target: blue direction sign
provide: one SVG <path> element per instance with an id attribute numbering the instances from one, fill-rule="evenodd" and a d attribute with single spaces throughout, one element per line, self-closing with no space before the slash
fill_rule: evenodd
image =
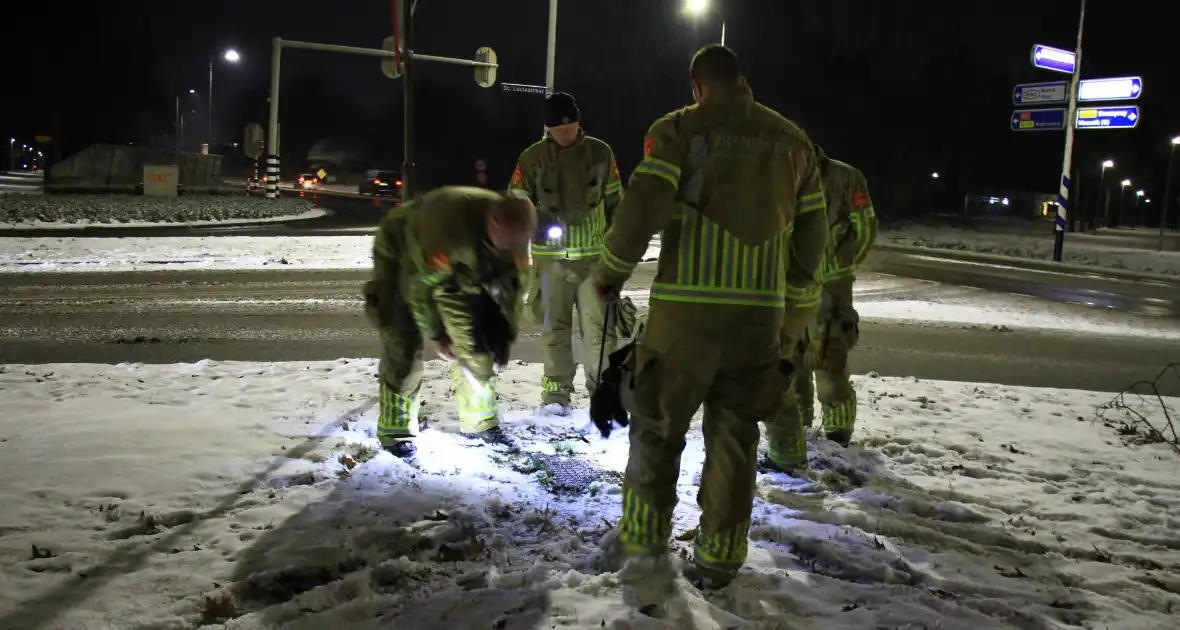
<path id="1" fill-rule="evenodd" d="M 1013 105 L 1019 105 L 1061 103 L 1068 101 L 1068 82 L 1055 82 L 1023 84 L 1015 86 L 1013 94 Z"/>
<path id="2" fill-rule="evenodd" d="M 1138 99 L 1142 92 L 1143 85 L 1141 77 L 1136 76 L 1132 77 L 1124 77 L 1083 80 L 1079 82 L 1078 101 L 1100 101 L 1133 100 Z"/>
<path id="3" fill-rule="evenodd" d="M 1140 111 L 1138 106 L 1109 106 L 1083 109 L 1077 109 L 1075 128 L 1080 129 L 1129 129 L 1137 127 L 1140 117 Z"/>
<path id="4" fill-rule="evenodd" d="M 1038 68 L 1071 74 L 1076 70 L 1076 53 L 1043 45 L 1037 44 L 1032 47 L 1031 56 L 1032 65 Z"/>
<path id="5" fill-rule="evenodd" d="M 1062 108 L 1055 109 L 1023 110 L 1014 111 L 1010 121 L 1012 131 L 1057 130 L 1065 129 L 1066 110 Z"/>

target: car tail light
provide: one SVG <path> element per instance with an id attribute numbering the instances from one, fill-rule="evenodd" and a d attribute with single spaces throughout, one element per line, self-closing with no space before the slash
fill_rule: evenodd
<path id="1" fill-rule="evenodd" d="M 377 179 L 373 180 L 373 182 L 375 185 L 379 185 L 383 182 L 380 181 L 382 180 Z"/>
<path id="2" fill-rule="evenodd" d="M 403 183 L 401 180 L 395 180 L 395 186 L 398 187 L 402 187 Z"/>
<path id="3" fill-rule="evenodd" d="M 304 183 L 305 179 L 302 177 L 300 177 L 298 181 L 300 182 L 298 183 Z"/>

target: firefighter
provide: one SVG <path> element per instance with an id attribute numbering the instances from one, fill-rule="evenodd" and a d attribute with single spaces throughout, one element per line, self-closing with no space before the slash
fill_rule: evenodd
<path id="1" fill-rule="evenodd" d="M 580 110 L 571 95 L 558 92 L 545 99 L 545 138 L 526 149 L 520 156 L 510 184 L 509 192 L 530 199 L 539 210 L 539 228 L 531 247 L 533 266 L 526 308 L 530 316 L 543 327 L 541 337 L 545 355 L 540 411 L 541 415 L 569 415 L 576 367 L 572 345 L 572 333 L 576 325 L 582 341 L 582 355 L 587 391 L 592 394 L 600 373 L 599 359 L 605 334 L 605 353 L 610 354 L 616 342 L 615 326 L 606 326 L 606 310 L 596 296 L 588 274 L 593 260 L 600 254 L 603 235 L 624 192 L 613 152 L 608 144 L 585 133 L 580 125 Z"/>
<path id="2" fill-rule="evenodd" d="M 650 571 L 664 573 L 682 452 L 692 418 L 703 404 L 706 459 L 697 499 L 702 512 L 693 558 L 700 584 L 716 587 L 729 582 L 744 562 L 757 471 L 758 423 L 778 413 L 791 368 L 784 364 L 780 341 L 785 307 L 819 309 L 818 273 L 828 234 L 825 203 L 814 147 L 803 130 L 771 109 L 756 102 L 738 68 L 736 55 L 723 45 L 709 45 L 696 53 L 689 68 L 695 104 L 657 119 L 645 136 L 642 160 L 631 177 L 626 198 L 617 210 L 592 276 L 604 301 L 614 301 L 656 232 L 663 231 L 657 274 L 651 289 L 648 322 L 635 347 L 630 452 L 623 486 L 623 512 L 617 537 L 627 559 L 619 578 L 629 583 Z"/>
<path id="3" fill-rule="evenodd" d="M 520 271 L 527 265 L 527 242 L 536 229 L 536 211 L 530 201 L 474 187 L 443 187 L 390 211 L 382 220 L 373 243 L 374 276 L 364 287 L 366 317 L 380 332 L 382 350 L 379 368 L 379 395 L 378 438 L 389 451 L 402 458 L 413 455 L 412 439 L 418 430 L 419 396 L 425 340 L 431 341 L 436 355 L 451 360 L 461 433 L 491 443 L 508 442 L 498 425 L 494 384 L 495 365 L 507 362 L 507 351 L 518 330 L 521 299 Z"/>
<path id="4" fill-rule="evenodd" d="M 805 474 L 808 469 L 804 427 L 812 427 L 814 415 L 814 396 L 818 393 L 823 416 L 822 428 L 828 438 L 844 446 L 849 445 L 855 424 L 857 401 L 848 370 L 848 354 L 859 339 L 859 317 L 853 305 L 853 287 L 856 271 L 865 258 L 878 233 L 878 223 L 865 179 L 860 171 L 846 163 L 829 158 L 817 147 L 828 204 L 829 242 L 821 273 L 823 287 L 821 308 L 816 322 L 809 327 L 809 334 L 815 340 L 795 376 L 792 390 L 786 393 L 783 409 L 773 422 L 767 422 L 768 453 L 762 467 L 792 474 Z"/>

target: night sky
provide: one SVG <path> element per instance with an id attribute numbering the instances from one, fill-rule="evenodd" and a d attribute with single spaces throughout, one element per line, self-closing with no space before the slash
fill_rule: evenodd
<path id="1" fill-rule="evenodd" d="M 681 0 L 562 0 L 558 29 L 557 88 L 577 96 L 587 131 L 611 143 L 626 174 L 641 156 L 642 133 L 657 116 L 691 101 L 686 69 L 693 50 L 719 38 L 722 15 L 756 97 L 800 124 L 830 154 L 864 170 L 881 213 L 902 215 L 928 211 L 934 194 L 942 206 L 957 207 L 965 191 L 1016 190 L 1056 192 L 1064 132 L 1010 132 L 1011 90 L 1015 83 L 1064 79 L 1067 75 L 1032 69 L 1028 58 L 1033 43 L 1074 49 L 1079 0 L 992 0 L 972 3 L 919 0 L 717 0 L 714 14 L 697 21 L 681 14 Z M 140 2 L 116 0 L 102 3 L 45 2 L 8 26 L 5 102 L 0 131 L 29 140 L 36 134 L 52 134 L 67 153 L 97 141 L 142 143 L 172 127 L 176 95 L 195 89 L 199 99 L 184 105 L 203 130 L 208 61 L 213 58 L 216 137 L 240 141 L 242 125 L 253 120 L 264 125 L 271 36 L 375 48 L 393 30 L 389 0 Z M 1135 75 L 1144 77 L 1143 120 L 1136 130 L 1079 131 L 1074 160 L 1082 170 L 1082 196 L 1093 192 L 1103 158 L 1117 161 L 1116 178 L 1129 177 L 1151 197 L 1161 198 L 1171 136 L 1180 132 L 1180 91 L 1168 82 L 1167 71 L 1180 57 L 1168 43 L 1175 25 L 1167 2 L 1088 0 L 1082 78 Z M 365 148 L 374 167 L 400 164 L 401 84 L 383 77 L 376 58 L 303 51 L 284 51 L 282 108 L 284 168 L 301 168 L 311 145 L 326 135 Z M 469 67 L 419 64 L 418 166 L 425 183 L 470 183 L 472 160 L 487 158 L 493 178 L 507 179 L 517 153 L 540 136 L 540 97 L 476 87 Z M 500 81 L 543 85 L 548 0 L 419 0 L 416 46 L 421 53 L 470 58 L 478 46 L 491 45 L 500 56 Z M 242 52 L 236 67 L 219 60 L 227 46 Z"/>

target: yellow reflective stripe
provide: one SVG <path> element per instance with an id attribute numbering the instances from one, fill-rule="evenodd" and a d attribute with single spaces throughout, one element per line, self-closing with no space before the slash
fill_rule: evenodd
<path id="1" fill-rule="evenodd" d="M 826 406 L 823 410 L 823 428 L 828 431 L 835 430 L 846 429 L 850 430 L 855 428 L 857 405 L 857 398 L 854 391 L 852 391 L 850 397 L 834 405 Z"/>
<path id="2" fill-rule="evenodd" d="M 779 293 L 720 287 L 707 287 L 658 282 L 652 284 L 650 299 L 659 299 L 668 301 L 766 307 L 777 308 L 785 308 L 784 295 Z"/>
<path id="3" fill-rule="evenodd" d="M 634 270 L 638 263 L 634 263 L 628 262 L 619 257 L 611 251 L 605 244 L 601 249 L 601 261 L 606 267 L 616 272 L 629 274 Z"/>
<path id="4" fill-rule="evenodd" d="M 823 191 L 822 191 L 798 197 L 797 216 L 811 212 L 822 210 L 826 210 L 826 200 Z"/>
<path id="5" fill-rule="evenodd" d="M 579 223 L 563 226 L 563 233 L 560 239 L 547 239 L 541 242 L 534 241 L 530 246 L 530 250 L 534 256 L 563 257 L 574 259 L 587 258 L 597 256 L 601 250 L 606 227 L 605 202 L 599 202 L 592 212 Z"/>
<path id="6" fill-rule="evenodd" d="M 681 204 L 680 209 L 680 233 L 678 241 L 675 282 L 658 292 L 653 289 L 653 297 L 674 300 L 685 300 L 694 294 L 703 302 L 734 304 L 751 304 L 778 307 L 783 307 L 786 287 L 785 264 L 788 247 L 788 231 L 785 230 L 756 246 L 746 245 L 723 228 L 687 204 Z"/>
<path id="7" fill-rule="evenodd" d="M 641 174 L 647 174 L 662 178 L 671 184 L 674 188 L 678 188 L 681 175 L 681 169 L 670 163 L 651 156 L 646 156 L 636 168 L 631 177 Z"/>
<path id="8" fill-rule="evenodd" d="M 655 506 L 644 500 L 628 485 L 624 485 L 622 517 L 619 524 L 619 540 L 624 552 L 637 555 L 665 552 L 671 535 L 671 511 L 665 512 L 658 510 Z"/>
<path id="9" fill-rule="evenodd" d="M 512 196 L 526 199 L 530 198 L 527 189 L 520 187 L 510 187 L 507 189 L 507 193 Z"/>
<path id="10" fill-rule="evenodd" d="M 745 560 L 748 552 L 749 521 L 743 521 L 727 532 L 719 533 L 700 533 L 696 538 L 694 544 L 694 563 L 708 568 L 726 571 L 732 571 L 741 567 Z"/>
<path id="11" fill-rule="evenodd" d="M 875 209 L 871 206 L 863 210 L 850 214 L 850 219 L 854 225 L 856 236 L 856 242 L 859 246 L 853 261 L 859 262 L 863 261 L 871 244 L 870 224 L 870 220 L 875 217 Z"/>
<path id="12" fill-rule="evenodd" d="M 808 307 L 817 305 L 821 302 L 822 296 L 822 290 L 820 284 L 814 284 L 806 287 L 787 287 L 785 297 L 794 305 L 798 307 Z"/>
<path id="13" fill-rule="evenodd" d="M 621 182 L 615 181 L 617 182 L 612 182 L 607 185 L 605 190 L 608 195 L 612 194 L 621 193 L 623 188 Z"/>
<path id="14" fill-rule="evenodd" d="M 379 410 L 377 426 L 377 434 L 379 438 L 386 437 L 400 438 L 413 437 L 412 425 L 416 422 L 420 412 L 421 402 L 416 396 L 406 396 L 396 391 L 383 380 L 379 384 Z"/>

